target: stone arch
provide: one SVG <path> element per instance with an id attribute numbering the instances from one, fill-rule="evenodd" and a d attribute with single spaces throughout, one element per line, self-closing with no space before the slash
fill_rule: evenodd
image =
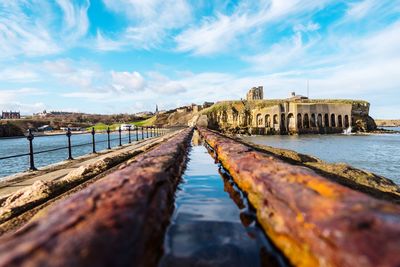
<path id="1" fill-rule="evenodd" d="M 263 116 L 261 114 L 257 114 L 256 117 L 256 127 L 262 127 L 263 125 Z"/>
<path id="2" fill-rule="evenodd" d="M 336 127 L 336 121 L 335 114 L 331 114 L 331 125 L 330 123 L 331 127 Z"/>
<path id="3" fill-rule="evenodd" d="M 265 117 L 265 127 L 271 127 L 271 119 L 270 114 L 266 114 Z"/>
<path id="4" fill-rule="evenodd" d="M 324 127 L 329 127 L 329 116 L 330 115 L 326 114 L 324 116 Z"/>
<path id="5" fill-rule="evenodd" d="M 317 119 L 317 126 L 320 128 L 324 127 L 323 126 L 322 114 L 318 114 Z"/>
<path id="6" fill-rule="evenodd" d="M 302 122 L 302 117 L 301 113 L 298 113 L 297 116 L 297 128 L 300 129 L 302 128 L 303 120 Z"/>
<path id="7" fill-rule="evenodd" d="M 233 122 L 237 124 L 240 124 L 239 117 L 239 112 L 234 108 L 232 108 L 232 114 Z"/>
<path id="8" fill-rule="evenodd" d="M 309 120 L 309 116 L 306 112 L 306 114 L 304 114 L 303 123 L 303 128 L 309 128 L 310 126 Z"/>
<path id="9" fill-rule="evenodd" d="M 311 114 L 311 122 L 310 120 L 311 124 L 311 127 L 316 127 L 317 125 L 316 121 L 316 117 L 315 114 Z"/>
<path id="10" fill-rule="evenodd" d="M 286 120 L 285 115 L 283 112 L 281 115 L 281 123 L 280 127 L 281 131 L 286 131 Z"/>
<path id="11" fill-rule="evenodd" d="M 342 115 L 338 115 L 338 127 L 343 128 L 343 122 Z"/>
<path id="12" fill-rule="evenodd" d="M 222 114 L 222 120 L 225 124 L 228 120 L 228 115 L 226 111 L 223 111 Z"/>
<path id="13" fill-rule="evenodd" d="M 275 125 L 279 125 L 278 119 L 278 115 L 276 113 L 273 117 L 273 124 Z"/>
<path id="14" fill-rule="evenodd" d="M 350 127 L 349 118 L 349 116 L 347 115 L 345 115 L 344 120 L 344 124 L 345 128 L 346 128 Z"/>
<path id="15" fill-rule="evenodd" d="M 296 131 L 296 121 L 294 115 L 291 113 L 289 113 L 287 118 L 288 120 L 288 127 L 289 131 Z"/>

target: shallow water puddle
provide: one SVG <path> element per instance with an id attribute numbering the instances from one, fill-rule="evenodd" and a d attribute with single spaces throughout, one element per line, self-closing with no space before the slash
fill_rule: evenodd
<path id="1" fill-rule="evenodd" d="M 176 196 L 175 208 L 170 225 L 167 230 L 164 243 L 165 254 L 160 261 L 159 266 L 286 266 L 282 257 L 266 238 L 256 221 L 254 213 L 248 204 L 247 200 L 231 179 L 218 164 L 215 164 L 207 149 L 194 138 L 192 148 L 189 154 L 189 162 Z"/>

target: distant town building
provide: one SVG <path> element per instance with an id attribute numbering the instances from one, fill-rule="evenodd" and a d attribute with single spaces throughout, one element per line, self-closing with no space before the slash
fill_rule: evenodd
<path id="1" fill-rule="evenodd" d="M 247 93 L 246 98 L 246 100 L 250 101 L 253 100 L 262 100 L 263 98 L 263 86 L 258 86 L 260 87 L 254 87 L 250 89 Z"/>
<path id="2" fill-rule="evenodd" d="M 2 111 L 1 119 L 19 119 L 21 118 L 20 113 L 21 112 L 15 112 L 11 111 L 7 112 L 6 110 L 6 112 Z"/>
<path id="3" fill-rule="evenodd" d="M 307 99 L 309 98 L 301 95 L 296 95 L 295 91 L 294 93 L 293 91 L 290 95 L 290 98 L 289 96 L 288 100 L 293 101 L 298 100 Z"/>

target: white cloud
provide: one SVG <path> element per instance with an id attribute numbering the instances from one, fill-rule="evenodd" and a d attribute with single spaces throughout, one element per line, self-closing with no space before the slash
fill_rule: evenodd
<path id="1" fill-rule="evenodd" d="M 256 2 L 250 0 L 241 2 L 236 9 L 231 15 L 219 14 L 212 18 L 208 17 L 204 18 L 200 25 L 197 25 L 185 30 L 175 38 L 177 45 L 177 50 L 183 52 L 192 52 L 197 55 L 203 55 L 212 54 L 228 50 L 237 40 L 245 34 L 249 34 L 257 29 L 264 30 L 268 28 L 268 24 L 279 21 L 282 25 L 292 20 L 283 17 L 291 15 L 292 17 L 301 16 L 306 12 L 320 8 L 330 2 L 329 0 L 319 1 L 304 1 L 296 0 L 286 1 L 276 0 Z M 244 37 L 242 44 L 239 40 L 239 44 L 243 45 L 247 44 Z M 316 25 L 307 25 L 315 29 Z"/>
<path id="2" fill-rule="evenodd" d="M 20 88 L 18 89 L 0 89 L 0 105 L 2 110 L 7 110 L 20 111 L 27 114 L 39 111 L 44 109 L 45 105 L 41 102 L 29 103 L 24 102 L 23 104 L 20 100 L 20 96 L 22 95 L 26 97 L 37 95 L 42 95 L 46 93 L 44 91 L 36 88 Z"/>
<path id="3" fill-rule="evenodd" d="M 296 32 L 311 32 L 316 31 L 320 29 L 320 25 L 317 23 L 309 22 L 309 23 L 305 25 L 303 24 L 298 24 L 294 26 L 293 30 Z"/>
<path id="4" fill-rule="evenodd" d="M 363 1 L 357 2 L 349 4 L 349 8 L 347 12 L 347 15 L 352 18 L 355 19 L 360 19 L 366 16 L 371 10 L 377 4 L 375 0 L 365 0 Z"/>
<path id="5" fill-rule="evenodd" d="M 190 6 L 186 0 L 148 0 L 144 1 L 138 0 L 102 0 L 107 8 L 114 12 L 125 15 L 129 22 L 129 26 L 117 36 L 114 35 L 114 40 L 110 43 L 110 38 L 106 37 L 104 32 L 97 34 L 97 49 L 106 51 L 122 49 L 124 47 L 130 47 L 148 49 L 156 47 L 164 42 L 168 35 L 169 31 L 184 27 L 191 19 L 191 11 Z"/>
<path id="6" fill-rule="evenodd" d="M 131 73 L 129 72 L 119 72 L 111 71 L 112 86 L 117 92 L 122 93 L 131 93 L 138 92 L 144 90 L 145 86 L 145 81 L 141 74 L 135 71 Z"/>
<path id="7" fill-rule="evenodd" d="M 155 93 L 166 95 L 174 94 L 175 95 L 182 93 L 187 91 L 187 90 L 180 82 L 172 80 L 166 76 L 161 74 L 157 72 L 152 72 L 148 74 L 149 78 L 149 90 L 150 90 Z"/>
<path id="8" fill-rule="evenodd" d="M 63 34 L 67 36 L 70 41 L 75 40 L 81 37 L 86 35 L 89 27 L 89 22 L 87 14 L 88 9 L 90 5 L 89 0 L 85 0 L 81 6 L 71 2 L 67 0 L 56 0 L 57 3 L 61 8 L 64 14 L 64 23 Z"/>
<path id="9" fill-rule="evenodd" d="M 53 1 L 42 1 L 16 0 L 14 1 L 0 1 L 0 59 L 7 59 L 21 55 L 30 57 L 48 55 L 59 53 L 65 49 L 75 45 L 80 38 L 86 35 L 89 23 L 87 16 L 87 10 L 90 2 L 86 1 L 81 5 L 76 2 L 72 5 L 69 1 L 61 0 L 56 1 L 59 5 L 55 5 Z M 62 25 L 58 24 L 59 19 L 56 14 L 57 8 L 61 8 L 63 21 Z"/>
<path id="10" fill-rule="evenodd" d="M 102 51 L 110 51 L 121 50 L 126 44 L 124 40 L 113 40 L 104 36 L 100 30 L 98 30 L 96 36 L 95 46 L 97 50 Z"/>
<path id="11" fill-rule="evenodd" d="M 11 82 L 29 83 L 38 81 L 39 79 L 39 74 L 25 66 L 21 65 L 23 66 L 5 68 L 1 71 L 0 72 L 0 81 Z"/>

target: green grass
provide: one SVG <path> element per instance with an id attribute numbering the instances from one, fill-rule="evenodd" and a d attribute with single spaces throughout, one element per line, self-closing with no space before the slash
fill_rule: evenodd
<path id="1" fill-rule="evenodd" d="M 156 118 L 157 117 L 153 116 L 145 120 L 133 122 L 123 123 L 117 123 L 109 125 L 103 123 L 99 123 L 95 124 L 96 125 L 87 128 L 87 130 L 91 130 L 94 126 L 95 131 L 106 131 L 110 126 L 110 130 L 116 130 L 122 124 L 129 124 L 137 126 L 151 126 L 155 124 Z"/>
<path id="2" fill-rule="evenodd" d="M 147 119 L 142 121 L 132 122 L 131 124 L 135 125 L 136 126 L 150 126 L 154 125 L 154 124 L 156 120 L 156 116 L 152 116 L 154 117 L 151 117 Z"/>
<path id="3" fill-rule="evenodd" d="M 97 131 L 104 131 L 108 129 L 109 126 L 110 128 L 110 130 L 114 130 L 118 128 L 120 124 L 113 124 L 109 125 L 102 123 L 98 123 L 91 127 L 88 127 L 87 130 L 91 130 L 93 126 L 96 132 Z"/>

